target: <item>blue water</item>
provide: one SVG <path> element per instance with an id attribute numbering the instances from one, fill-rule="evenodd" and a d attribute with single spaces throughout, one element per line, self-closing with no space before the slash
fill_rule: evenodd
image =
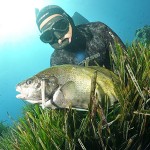
<path id="1" fill-rule="evenodd" d="M 60 6 L 71 16 L 77 11 L 90 21 L 99 21 L 103 22 L 113 29 L 120 37 L 125 43 L 130 43 L 134 38 L 135 30 L 144 26 L 145 25 L 150 25 L 150 15 L 149 11 L 150 7 L 150 0 L 110 0 L 109 1 L 103 0 L 63 0 L 14 0 L 6 0 L 0 3 L 0 121 L 5 121 L 9 124 L 12 122 L 10 116 L 15 120 L 21 116 L 21 111 L 24 104 L 22 100 L 16 99 L 16 94 L 15 87 L 17 83 L 31 76 L 48 67 L 49 67 L 49 62 L 50 56 L 53 50 L 50 45 L 42 43 L 39 38 L 39 32 L 36 25 L 35 20 L 34 7 L 42 7 L 49 4 L 55 4 Z"/>

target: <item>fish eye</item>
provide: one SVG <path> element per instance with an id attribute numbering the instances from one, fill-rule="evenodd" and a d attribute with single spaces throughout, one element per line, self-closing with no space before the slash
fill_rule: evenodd
<path id="1" fill-rule="evenodd" d="M 31 80 L 27 80 L 26 83 L 28 85 L 32 83 L 32 81 Z"/>

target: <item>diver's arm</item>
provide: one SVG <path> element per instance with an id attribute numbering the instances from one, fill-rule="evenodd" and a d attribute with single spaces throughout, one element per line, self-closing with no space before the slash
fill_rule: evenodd
<path id="1" fill-rule="evenodd" d="M 108 42 L 109 40 L 109 46 L 108 46 L 110 49 L 110 45 L 114 50 L 116 48 L 116 44 L 118 44 L 122 47 L 120 48 L 123 48 L 125 51 L 126 47 L 125 45 L 120 38 L 112 29 L 107 26 L 106 31 L 107 35 L 106 33 L 106 38 Z"/>
<path id="2" fill-rule="evenodd" d="M 65 64 L 76 64 L 77 62 L 75 60 L 75 54 L 71 52 L 67 51 L 63 49 L 59 50 L 54 50 L 54 51 L 51 56 L 50 61 L 50 66 L 60 65 Z"/>

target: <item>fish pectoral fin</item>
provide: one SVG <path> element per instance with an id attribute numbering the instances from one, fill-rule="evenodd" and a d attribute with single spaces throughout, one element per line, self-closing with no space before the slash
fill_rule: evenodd
<path id="1" fill-rule="evenodd" d="M 63 85 L 60 90 L 61 90 L 64 96 L 65 100 L 73 100 L 76 94 L 76 87 L 74 82 L 73 81 L 69 81 Z"/>
<path id="2" fill-rule="evenodd" d="M 59 86 L 53 95 L 53 98 L 47 101 L 46 102 L 42 107 L 43 109 L 47 107 L 52 109 L 61 108 L 69 108 L 71 105 L 71 101 L 74 96 L 75 92 L 74 91 L 75 86 L 74 82 L 70 81 L 65 84 L 61 86 Z"/>
<path id="3" fill-rule="evenodd" d="M 53 96 L 53 99 L 51 101 L 51 105 L 56 108 L 69 108 L 69 104 L 70 104 L 65 98 L 63 93 L 61 89 L 62 87 L 61 85 L 55 92 Z"/>

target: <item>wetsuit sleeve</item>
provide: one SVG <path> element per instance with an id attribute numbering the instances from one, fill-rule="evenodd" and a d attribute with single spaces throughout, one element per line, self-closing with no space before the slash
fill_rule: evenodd
<path id="1" fill-rule="evenodd" d="M 54 51 L 51 56 L 50 59 L 50 66 L 60 65 L 65 64 L 76 64 L 75 58 L 75 54 L 67 51 L 63 49 L 61 50 L 54 50 Z"/>
<path id="2" fill-rule="evenodd" d="M 112 48 L 116 49 L 114 48 L 116 48 L 115 45 L 116 43 L 120 45 L 125 51 L 126 47 L 120 38 L 112 29 L 107 26 L 106 29 L 106 34 L 107 32 L 105 39 L 107 42 L 105 42 L 109 44 L 109 45 L 107 45 L 110 50 L 110 44 L 111 44 Z"/>

